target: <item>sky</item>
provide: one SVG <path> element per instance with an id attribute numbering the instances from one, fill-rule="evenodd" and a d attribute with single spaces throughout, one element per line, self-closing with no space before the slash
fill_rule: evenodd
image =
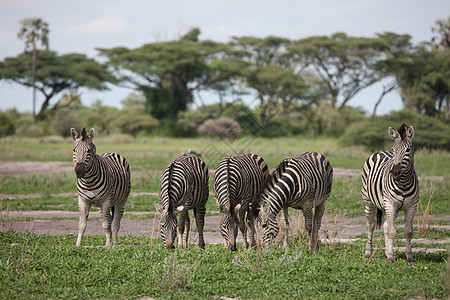
<path id="1" fill-rule="evenodd" d="M 231 36 L 252 36 L 262 38 L 270 35 L 288 38 L 294 40 L 317 35 L 330 35 L 337 32 L 345 32 L 348 36 L 361 37 L 376 37 L 376 33 L 389 32 L 411 35 L 414 44 L 425 41 L 430 41 L 433 34 L 431 29 L 437 19 L 443 19 L 450 15 L 450 0 L 444 0 L 299 0 L 257 1 L 235 0 L 166 0 L 162 1 L 148 0 L 79 0 L 75 1 L 59 0 L 0 0 L 0 62 L 7 57 L 15 57 L 24 50 L 24 41 L 17 38 L 20 19 L 36 16 L 49 23 L 49 49 L 60 54 L 81 53 L 91 58 L 100 59 L 95 48 L 110 48 L 122 46 L 132 49 L 148 43 L 175 39 L 192 27 L 199 27 L 201 31 L 200 39 L 221 42 L 229 42 Z M 3 80 L 0 84 L 0 110 L 15 108 L 21 112 L 32 112 L 32 89 Z M 133 90 L 111 86 L 109 91 L 93 91 L 85 89 L 79 90 L 83 104 L 88 106 L 97 100 L 101 100 L 106 105 L 121 107 L 121 101 Z M 361 91 L 348 104 L 363 109 L 370 114 L 382 90 L 382 84 L 376 84 Z M 377 111 L 378 115 L 404 108 L 397 91 L 386 96 Z M 212 94 L 201 94 L 204 103 L 213 103 L 219 100 Z M 37 93 L 37 111 L 44 98 Z"/>

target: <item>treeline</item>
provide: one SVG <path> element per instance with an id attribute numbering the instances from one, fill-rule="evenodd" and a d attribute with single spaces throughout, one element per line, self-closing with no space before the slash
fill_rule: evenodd
<path id="1" fill-rule="evenodd" d="M 311 107 L 304 104 L 294 104 L 287 114 L 272 112 L 276 115 L 263 123 L 260 119 L 260 107 L 251 108 L 244 104 L 235 104 L 223 105 L 219 104 L 205 105 L 199 108 L 179 112 L 176 119 L 159 120 L 146 113 L 145 108 L 146 98 L 141 94 L 131 93 L 122 101 L 123 109 L 103 105 L 100 100 L 89 107 L 82 105 L 79 98 L 67 100 L 57 109 L 47 111 L 45 118 L 36 122 L 30 113 L 20 113 L 15 110 L 0 112 L 0 136 L 14 135 L 18 137 L 31 137 L 51 135 L 69 136 L 70 127 L 83 128 L 94 128 L 103 134 L 127 134 L 136 138 L 154 136 L 193 137 L 208 136 L 212 138 L 232 140 L 237 138 L 253 136 L 271 138 L 291 136 L 326 136 L 340 139 L 343 146 L 362 145 L 372 150 L 383 149 L 391 143 L 387 134 L 387 127 L 399 127 L 402 122 L 415 126 L 415 146 L 419 148 L 450 150 L 450 124 L 436 118 L 420 114 L 407 109 L 380 116 L 367 116 L 361 111 L 349 106 L 344 108 L 338 112 L 330 107 Z M 280 102 L 278 109 L 283 110 Z"/>
<path id="2" fill-rule="evenodd" d="M 357 93 L 376 82 L 381 82 L 383 87 L 373 113 L 386 94 L 398 89 L 406 108 L 416 112 L 446 120 L 450 117 L 449 93 L 450 87 L 450 17 L 445 20 L 438 20 L 433 30 L 435 34 L 434 40 L 413 45 L 410 35 L 387 32 L 376 34 L 376 37 L 352 37 L 342 33 L 336 33 L 329 36 L 316 36 L 295 40 L 272 36 L 263 38 L 249 37 L 234 37 L 227 43 L 199 39 L 200 29 L 194 28 L 176 40 L 150 43 L 134 49 L 119 47 L 108 49 L 97 49 L 104 62 L 99 62 L 77 53 L 60 55 L 50 49 L 46 35 L 49 31 L 47 23 L 35 21 L 25 25 L 20 32 L 29 45 L 29 40 L 38 37 L 46 41 L 46 48 L 39 50 L 34 40 L 32 51 L 28 51 L 0 62 L 0 80 L 12 81 L 36 89 L 45 99 L 35 116 L 41 119 L 47 109 L 56 108 L 63 99 L 62 94 L 75 93 L 82 87 L 100 90 L 107 89 L 109 84 L 126 86 L 143 93 L 146 99 L 146 111 L 158 120 L 177 118 L 179 111 L 186 111 L 200 92 L 206 91 L 217 96 L 217 102 L 221 104 L 241 102 L 244 95 L 252 95 L 259 103 L 259 118 L 263 123 L 272 117 L 272 107 L 281 105 L 281 112 L 286 113 L 299 103 L 316 107 L 325 104 L 339 110 L 347 106 Z"/>
<path id="3" fill-rule="evenodd" d="M 343 136 L 348 129 L 359 122 L 374 122 L 380 118 L 367 118 L 363 113 L 349 106 L 355 95 L 376 82 L 383 83 L 378 100 L 371 113 L 375 115 L 379 104 L 387 94 L 393 91 L 399 92 L 409 115 L 433 118 L 438 127 L 450 123 L 450 18 L 436 21 L 433 40 L 413 45 L 410 35 L 385 32 L 370 38 L 349 36 L 344 33 L 336 33 L 329 36 L 316 36 L 295 40 L 272 36 L 263 38 L 249 37 L 231 37 L 227 43 L 199 39 L 200 30 L 195 27 L 176 40 L 150 43 L 134 49 L 119 47 L 98 50 L 103 63 L 76 53 L 62 55 L 50 50 L 47 36 L 49 31 L 48 24 L 37 18 L 22 23 L 20 34 L 26 41 L 26 52 L 0 62 L 0 80 L 12 81 L 32 88 L 45 99 L 36 112 L 33 104 L 33 117 L 29 126 L 21 124 L 23 118 L 12 111 L 2 114 L 2 118 L 10 118 L 12 122 L 4 121 L 1 126 L 10 128 L 2 131 L 23 134 L 27 130 L 38 135 L 53 133 L 65 135 L 67 119 L 74 124 L 78 122 L 107 131 L 121 132 L 134 135 L 145 134 L 176 136 L 193 136 L 201 134 L 232 138 L 244 135 L 281 136 L 301 134 Z M 110 84 L 124 86 L 139 92 L 125 99 L 121 110 L 105 106 L 100 102 L 88 108 L 82 106 L 78 90 L 82 88 L 105 90 Z M 201 103 L 205 91 L 216 97 L 216 104 L 207 106 Z M 242 99 L 256 99 L 257 106 L 248 107 Z M 32 39 L 40 39 L 47 48 L 38 50 L 38 41 Z M 449 147 L 445 142 L 437 142 L 436 147 Z M 200 108 L 191 109 L 195 99 Z M 397 118 L 396 122 L 407 120 Z"/>

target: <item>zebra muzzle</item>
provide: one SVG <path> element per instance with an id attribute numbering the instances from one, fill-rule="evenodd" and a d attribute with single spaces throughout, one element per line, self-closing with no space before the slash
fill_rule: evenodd
<path id="1" fill-rule="evenodd" d="M 398 179 L 400 177 L 401 173 L 401 164 L 398 164 L 394 165 L 390 171 L 390 172 L 394 178 L 394 179 Z"/>
<path id="2" fill-rule="evenodd" d="M 85 170 L 84 163 L 76 163 L 75 166 L 74 170 L 76 174 L 77 178 L 83 178 L 85 174 Z"/>

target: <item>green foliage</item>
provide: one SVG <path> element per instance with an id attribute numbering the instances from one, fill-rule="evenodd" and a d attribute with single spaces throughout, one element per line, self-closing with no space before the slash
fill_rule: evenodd
<path id="1" fill-rule="evenodd" d="M 75 117 L 74 116 L 70 111 L 68 108 L 64 108 L 57 111 L 56 112 L 51 123 L 51 124 L 53 128 L 57 134 L 63 137 L 67 137 L 69 134 L 71 128 L 80 128 L 82 125 L 79 119 Z"/>
<path id="2" fill-rule="evenodd" d="M 394 112 L 389 115 L 378 117 L 371 117 L 365 120 L 351 124 L 344 134 L 341 138 L 342 145 L 362 145 L 372 150 L 386 150 L 390 142 L 390 139 L 386 130 L 390 127 L 397 129 L 403 123 L 413 126 L 415 131 L 414 144 L 416 149 L 426 148 L 433 149 L 443 149 L 450 150 L 450 126 L 438 119 L 418 114 L 408 110 L 402 110 L 404 111 Z"/>
<path id="3" fill-rule="evenodd" d="M 3 112 L 0 111 L 0 137 L 6 136 L 14 134 L 16 129 L 15 124 L 13 120 L 10 116 L 10 114 Z"/>
<path id="4" fill-rule="evenodd" d="M 365 120 L 351 124 L 342 136 L 341 139 L 342 144 L 346 146 L 355 145 L 360 145 L 364 146 L 373 152 L 377 150 L 384 150 L 387 148 L 385 146 L 389 140 L 389 137 L 387 133 L 387 128 L 385 122 L 380 118 L 376 117 L 372 117 Z"/>
<path id="5" fill-rule="evenodd" d="M 142 110 L 137 107 L 130 107 L 122 110 L 118 117 L 111 124 L 120 128 L 121 132 L 124 133 L 130 134 L 135 137 L 139 133 L 144 133 L 149 134 L 159 125 L 159 121 L 149 114 L 145 114 Z"/>

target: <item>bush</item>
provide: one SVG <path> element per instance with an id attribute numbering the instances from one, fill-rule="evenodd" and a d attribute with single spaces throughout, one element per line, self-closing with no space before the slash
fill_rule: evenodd
<path id="1" fill-rule="evenodd" d="M 387 131 L 389 127 L 398 129 L 403 122 L 413 126 L 415 131 L 414 144 L 416 149 L 424 148 L 437 149 L 443 149 L 450 150 L 450 126 L 438 119 L 423 115 L 407 110 L 395 112 L 388 115 L 379 117 L 371 117 L 362 121 L 354 123 L 347 129 L 341 139 L 342 145 L 362 145 L 373 151 L 378 150 L 383 150 L 387 149 L 392 145 L 392 141 L 389 137 Z"/>
<path id="2" fill-rule="evenodd" d="M 387 133 L 388 127 L 385 126 L 384 122 L 381 118 L 377 117 L 370 117 L 369 119 L 351 124 L 342 136 L 340 140 L 342 144 L 346 146 L 357 145 L 361 145 L 367 148 L 372 151 L 380 150 L 384 150 L 387 148 L 385 146 L 390 138 Z"/>
<path id="3" fill-rule="evenodd" d="M 198 129 L 199 134 L 204 134 L 213 137 L 218 137 L 222 139 L 234 139 L 238 138 L 242 136 L 242 129 L 240 125 L 235 121 L 229 118 L 224 117 L 216 119 L 209 119 L 204 122 Z"/>
<path id="4" fill-rule="evenodd" d="M 11 135 L 15 133 L 15 124 L 13 120 L 10 116 L 10 115 L 4 112 L 0 112 L 0 137 Z"/>
<path id="5" fill-rule="evenodd" d="M 67 108 L 62 108 L 64 109 L 57 110 L 54 115 L 51 125 L 56 134 L 57 134 L 63 137 L 68 137 L 70 134 L 70 130 L 72 127 L 77 129 L 82 127 L 82 125 L 79 119 L 73 116 L 72 112 Z"/>
<path id="6" fill-rule="evenodd" d="M 138 133 L 144 133 L 149 134 L 159 125 L 159 121 L 155 118 L 149 114 L 143 112 L 135 107 L 130 107 L 122 110 L 117 119 L 112 122 L 112 126 L 117 126 L 123 133 L 132 134 L 135 138 Z"/>

